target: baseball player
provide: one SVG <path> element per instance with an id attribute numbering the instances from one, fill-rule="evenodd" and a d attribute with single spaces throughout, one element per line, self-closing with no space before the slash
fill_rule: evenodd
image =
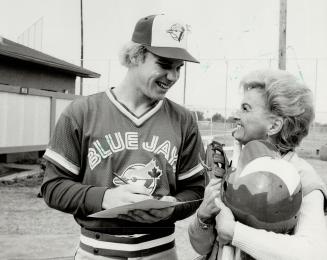
<path id="1" fill-rule="evenodd" d="M 114 218 L 92 218 L 88 215 L 103 210 L 152 198 L 170 201 L 188 201 L 201 199 L 204 193 L 205 183 L 204 171 L 198 156 L 204 158 L 204 150 L 197 124 L 189 111 L 165 97 L 167 92 L 179 78 L 181 69 L 185 61 L 199 63 L 186 49 L 186 27 L 179 21 L 163 15 L 152 15 L 141 19 L 137 22 L 131 41 L 124 46 L 120 54 L 121 64 L 127 67 L 127 73 L 118 85 L 100 93 L 78 99 L 68 106 L 59 119 L 44 157 L 47 161 L 44 181 L 41 189 L 46 202 L 50 207 L 72 214 L 81 228 L 80 244 L 74 259 L 177 259 L 174 241 L 174 222 L 185 218 L 194 213 L 200 203 L 196 202 L 163 209 L 134 210 Z"/>

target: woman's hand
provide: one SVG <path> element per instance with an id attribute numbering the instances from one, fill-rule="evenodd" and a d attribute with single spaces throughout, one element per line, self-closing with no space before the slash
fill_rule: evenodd
<path id="1" fill-rule="evenodd" d="M 234 235 L 235 223 L 236 225 L 235 219 L 231 210 L 222 202 L 221 198 L 218 198 L 214 200 L 218 208 L 220 208 L 220 212 L 219 213 L 216 217 L 216 228 L 218 235 L 218 241 L 223 244 L 229 244 L 232 240 Z"/>
<path id="2" fill-rule="evenodd" d="M 198 210 L 198 217 L 202 219 L 207 219 L 214 218 L 218 213 L 220 209 L 215 202 L 215 199 L 219 197 L 220 196 L 221 180 L 220 178 L 213 178 L 213 180 L 212 178 L 207 186 L 206 186 L 203 200 Z"/>

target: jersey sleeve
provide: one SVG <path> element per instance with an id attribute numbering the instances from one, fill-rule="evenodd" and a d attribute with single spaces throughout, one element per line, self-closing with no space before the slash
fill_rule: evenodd
<path id="1" fill-rule="evenodd" d="M 62 114 L 58 120 L 53 134 L 44 156 L 47 161 L 43 183 L 41 187 L 41 191 L 45 201 L 50 207 L 69 213 L 76 215 L 86 216 L 90 214 L 101 210 L 102 201 L 106 187 L 94 187 L 90 185 L 82 185 L 83 175 L 80 169 L 81 135 L 82 130 L 72 112 L 71 104 Z"/>
<path id="2" fill-rule="evenodd" d="M 200 161 L 204 159 L 204 148 L 199 130 L 196 122 L 192 120 L 191 127 L 186 133 L 186 137 L 182 145 L 181 153 L 179 163 L 177 170 L 178 176 L 178 181 L 186 181 L 195 177 L 203 174 L 204 169 Z"/>
<path id="3" fill-rule="evenodd" d="M 195 121 L 191 119 L 190 127 L 186 132 L 185 139 L 182 144 L 181 152 L 176 171 L 177 173 L 177 193 L 175 196 L 178 201 L 186 201 L 197 200 L 197 201 L 176 206 L 175 210 L 173 214 L 174 221 L 178 220 L 183 219 L 193 214 L 199 206 L 203 197 L 206 181 L 206 172 L 201 164 L 200 157 L 202 161 L 204 157 L 204 148 L 200 134 L 199 130 Z"/>
<path id="4" fill-rule="evenodd" d="M 81 142 L 80 140 L 81 130 L 76 121 L 71 114 L 70 106 L 60 117 L 57 123 L 53 134 L 47 149 L 44 155 L 45 159 L 51 162 L 64 171 L 68 174 L 78 176 L 80 173 L 80 164 Z"/>

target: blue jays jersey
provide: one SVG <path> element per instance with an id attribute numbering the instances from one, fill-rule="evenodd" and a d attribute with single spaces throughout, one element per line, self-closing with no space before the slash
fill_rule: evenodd
<path id="1" fill-rule="evenodd" d="M 199 198 L 189 196 L 185 193 L 179 197 L 180 190 L 190 186 L 204 188 L 203 168 L 199 160 L 199 156 L 203 157 L 204 151 L 199 131 L 196 122 L 189 111 L 166 98 L 157 102 L 146 112 L 140 116 L 136 116 L 117 100 L 112 92 L 108 89 L 107 91 L 90 96 L 75 100 L 63 113 L 57 122 L 56 129 L 44 156 L 49 162 L 59 168 L 64 175 L 87 186 L 79 188 L 75 187 L 67 191 L 80 200 L 86 200 L 86 187 L 97 187 L 112 188 L 129 183 L 133 183 L 146 186 L 149 195 L 158 196 L 163 196 L 167 195 L 174 196 L 179 200 L 190 200 Z M 88 226 L 92 221 L 84 216 L 80 216 L 79 209 L 68 208 L 73 202 L 67 201 L 63 210 L 74 214 L 78 222 L 84 226 Z M 100 220 L 92 224 L 92 228 L 102 227 L 104 221 Z M 81 211 L 82 215 L 94 213 L 90 209 Z M 115 226 L 112 220 L 104 226 Z M 79 208 L 82 203 L 76 202 Z M 52 206 L 60 209 L 60 206 L 54 205 Z M 64 203 L 58 199 L 58 203 Z"/>

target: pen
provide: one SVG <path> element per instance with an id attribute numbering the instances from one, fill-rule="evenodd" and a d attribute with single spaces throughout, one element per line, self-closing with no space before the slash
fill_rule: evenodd
<path id="1" fill-rule="evenodd" d="M 201 158 L 200 153 L 198 156 L 200 163 L 204 168 L 206 171 L 210 171 L 213 169 L 211 167 L 207 166 Z"/>
<path id="2" fill-rule="evenodd" d="M 124 179 L 114 172 L 113 171 L 113 175 L 114 175 L 120 180 L 126 184 L 128 184 L 128 182 Z"/>

